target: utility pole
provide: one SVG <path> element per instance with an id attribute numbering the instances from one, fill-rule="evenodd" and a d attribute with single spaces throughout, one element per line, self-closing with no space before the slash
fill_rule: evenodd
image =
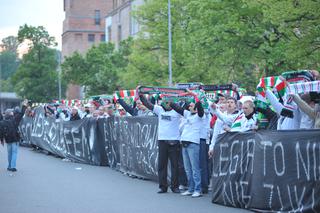
<path id="1" fill-rule="evenodd" d="M 56 55 L 57 53 L 57 59 L 58 65 L 57 69 L 58 73 L 58 87 L 59 101 L 61 100 L 61 52 L 57 50 Z"/>
<path id="2" fill-rule="evenodd" d="M 0 59 L 0 113 L 4 112 L 3 111 L 3 104 L 2 106 L 3 102 L 4 101 L 1 101 L 2 86 L 2 58 L 1 56 Z M 0 53 L 0 56 L 3 54 L 1 53 Z"/>
<path id="3" fill-rule="evenodd" d="M 168 62 L 169 74 L 169 78 L 168 85 L 171 86 L 172 86 L 172 43 L 171 26 L 171 4 L 170 0 L 168 0 L 168 41 L 169 45 Z"/>

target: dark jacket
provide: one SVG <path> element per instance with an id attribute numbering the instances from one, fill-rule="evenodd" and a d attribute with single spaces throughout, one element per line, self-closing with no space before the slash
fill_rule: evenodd
<path id="1" fill-rule="evenodd" d="M 11 143 L 18 142 L 20 141 L 19 126 L 21 120 L 24 114 L 26 108 L 24 105 L 21 112 L 17 112 L 13 115 L 15 116 L 9 116 L 8 118 L 6 115 L 2 121 L 0 121 L 0 129 L 1 133 L 0 134 L 1 140 L 4 139 L 6 143 Z"/>

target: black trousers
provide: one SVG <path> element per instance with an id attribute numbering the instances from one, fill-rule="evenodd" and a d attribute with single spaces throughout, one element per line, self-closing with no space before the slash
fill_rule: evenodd
<path id="1" fill-rule="evenodd" d="M 179 169 L 178 165 L 179 155 L 180 146 L 179 141 L 173 141 L 159 140 L 158 143 L 159 151 L 158 168 L 159 184 L 159 188 L 163 190 L 167 190 L 168 186 L 167 177 L 168 160 L 170 160 L 171 170 L 171 181 L 170 188 L 173 189 L 177 189 L 179 186 L 178 177 Z"/>

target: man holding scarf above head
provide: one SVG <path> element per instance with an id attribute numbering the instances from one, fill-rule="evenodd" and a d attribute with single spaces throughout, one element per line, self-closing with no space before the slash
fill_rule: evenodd
<path id="1" fill-rule="evenodd" d="M 159 149 L 158 169 L 159 185 L 160 191 L 159 189 L 158 193 L 166 193 L 168 189 L 167 176 L 167 172 L 168 160 L 170 160 L 171 168 L 171 183 L 170 187 L 173 193 L 180 193 L 179 189 L 178 174 L 179 170 L 178 165 L 179 154 L 180 148 L 180 136 L 179 127 L 181 115 L 172 109 L 168 101 L 163 101 L 161 106 L 151 104 L 142 94 L 139 96 L 142 103 L 150 110 L 158 116 L 158 122 L 159 120 L 158 129 L 158 144 Z"/>
<path id="2" fill-rule="evenodd" d="M 272 106 L 276 112 L 280 117 L 278 120 L 277 130 L 283 130 L 298 129 L 300 128 L 301 118 L 301 112 L 297 106 L 293 101 L 292 97 L 286 97 L 286 99 L 281 103 L 272 91 L 268 89 L 265 90 L 266 96 L 266 97 L 270 102 Z M 284 81 L 286 86 L 289 85 L 283 77 L 281 80 Z"/>

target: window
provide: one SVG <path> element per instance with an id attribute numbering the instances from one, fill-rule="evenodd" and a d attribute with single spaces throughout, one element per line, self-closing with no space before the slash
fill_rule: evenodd
<path id="1" fill-rule="evenodd" d="M 88 34 L 88 41 L 90 42 L 94 42 L 95 40 L 95 35 L 93 34 Z"/>
<path id="2" fill-rule="evenodd" d="M 100 36 L 100 40 L 101 42 L 105 42 L 105 34 L 101 34 Z"/>
<path id="3" fill-rule="evenodd" d="M 100 25 L 101 20 L 100 15 L 100 10 L 95 10 L 95 25 Z"/>

